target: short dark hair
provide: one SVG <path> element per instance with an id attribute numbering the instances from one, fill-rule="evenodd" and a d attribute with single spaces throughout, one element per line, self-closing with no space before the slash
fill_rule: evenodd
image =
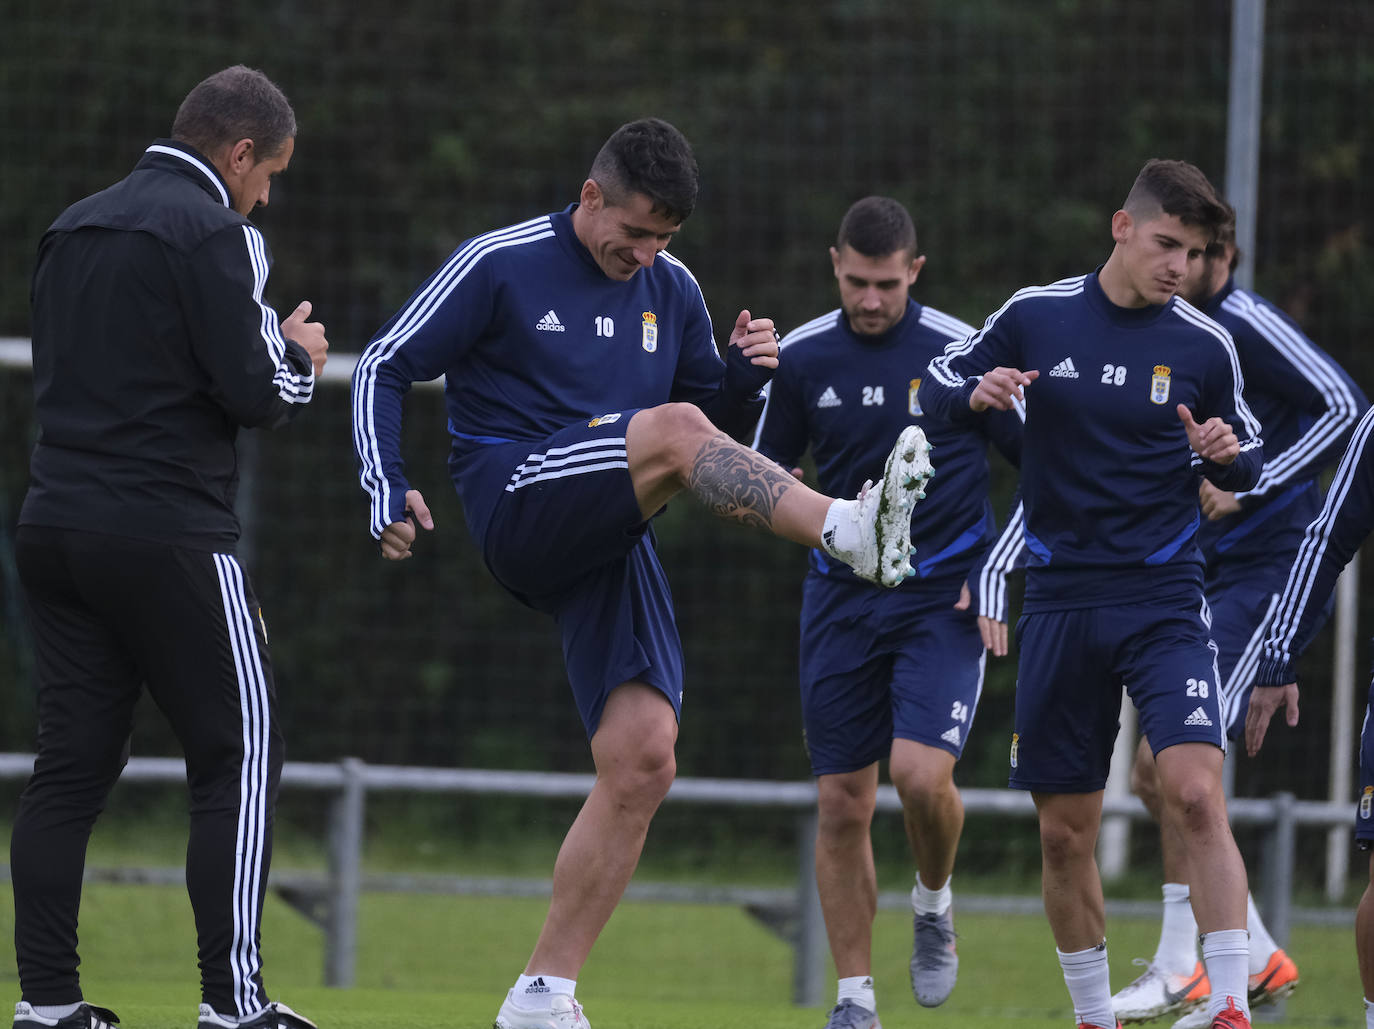
<path id="1" fill-rule="evenodd" d="M 179 106 L 172 128 L 172 138 L 190 145 L 208 157 L 214 157 L 224 147 L 246 138 L 254 141 L 257 161 L 275 156 L 298 131 L 293 109 L 282 91 L 262 72 L 238 64 L 213 74 L 194 87 Z"/>
<path id="2" fill-rule="evenodd" d="M 653 211 L 678 222 L 684 221 L 694 210 L 699 186 L 697 163 L 687 139 L 678 129 L 662 119 L 651 117 L 626 123 L 616 130 L 599 150 L 588 176 L 597 182 L 610 206 L 622 206 L 630 194 L 642 194 L 650 199 Z"/>
<path id="3" fill-rule="evenodd" d="M 917 245 L 915 227 L 907 209 L 895 199 L 879 196 L 868 196 L 854 203 L 843 217 L 837 235 L 836 248 L 840 249 L 847 245 L 856 252 L 866 257 L 877 258 L 904 251 L 914 257 Z"/>
<path id="4" fill-rule="evenodd" d="M 1227 218 L 1227 208 L 1206 176 L 1195 166 L 1185 161 L 1152 159 L 1143 166 L 1122 207 L 1135 218 L 1147 218 L 1162 210 L 1164 214 L 1176 217 L 1185 224 L 1200 227 L 1208 234 L 1209 242 L 1215 240 Z"/>
<path id="5" fill-rule="evenodd" d="M 1226 200 L 1219 200 L 1226 213 L 1226 216 L 1213 241 L 1207 246 L 1205 256 L 1211 259 L 1218 259 L 1224 256 L 1227 247 L 1233 249 L 1228 266 L 1233 272 L 1240 262 L 1240 253 L 1236 245 L 1236 211 Z"/>

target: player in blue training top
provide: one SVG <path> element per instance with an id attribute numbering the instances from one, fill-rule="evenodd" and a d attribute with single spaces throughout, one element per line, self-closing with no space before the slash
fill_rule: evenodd
<path id="1" fill-rule="evenodd" d="M 957 967 L 949 884 L 964 814 L 952 770 L 965 745 L 982 687 L 985 657 L 979 624 L 960 588 L 995 533 L 988 488 L 987 445 L 991 438 L 1013 463 L 1019 461 L 1021 428 L 1016 413 L 991 411 L 960 427 L 927 419 L 915 400 L 922 372 L 950 341 L 970 334 L 973 328 L 908 296 L 924 263 L 910 215 L 896 199 L 868 196 L 846 212 L 830 252 L 842 306 L 801 326 L 783 338 L 779 369 L 770 385 L 756 448 L 800 477 L 799 459 L 810 446 L 823 491 L 848 496 L 881 473 L 888 441 L 910 424 L 922 425 L 941 468 L 913 516 L 912 537 L 919 542 L 914 575 L 895 590 L 880 590 L 819 550 L 813 550 L 804 589 L 800 636 L 801 694 L 806 743 L 813 773 L 818 777 L 819 827 L 815 853 L 817 883 L 840 987 L 829 1027 L 867 1029 L 878 1025 L 870 959 L 877 890 L 870 829 L 876 803 L 879 759 L 890 758 L 890 775 L 903 802 L 906 831 L 919 872 L 913 892 L 915 943 L 911 971 L 914 994 L 922 1006 L 940 1005 L 954 988 Z"/>
<path id="2" fill-rule="evenodd" d="M 1224 492 L 1205 479 L 1200 486 L 1204 521 L 1198 533 L 1206 565 L 1205 592 L 1212 617 L 1212 636 L 1218 647 L 1222 714 L 1230 740 L 1241 738 L 1263 635 L 1262 624 L 1274 596 L 1282 590 L 1305 529 L 1322 504 L 1317 473 L 1339 456 L 1356 421 L 1368 405 L 1361 390 L 1336 362 L 1309 340 L 1292 320 L 1257 294 L 1237 287 L 1231 276 L 1238 261 L 1233 213 L 1186 282 L 1179 293 L 1230 332 L 1244 373 L 1246 402 L 1263 426 L 1266 458 L 1257 486 L 1245 493 Z M 1116 1014 L 1124 1022 L 1148 1020 L 1198 1007 L 1175 1023 L 1174 1029 L 1205 1029 L 1201 1007 L 1210 989 L 1196 952 L 1197 928 L 1189 898 L 1188 873 L 1173 836 L 1160 834 L 1165 878 L 1162 928 L 1157 949 L 1144 974 L 1113 998 Z M 1285 997 L 1298 982 L 1298 968 L 1267 931 L 1251 896 L 1247 900 L 1250 939 L 1249 992 L 1252 1007 Z M 1159 818 L 1158 776 L 1147 737 L 1140 739 L 1131 784 L 1155 818 Z"/>
<path id="3" fill-rule="evenodd" d="M 1242 399 L 1239 361 L 1227 332 L 1174 294 L 1227 217 L 1206 176 L 1184 161 L 1151 161 L 1143 167 L 1122 208 L 1112 216 L 1113 251 L 1097 272 L 1019 291 L 974 334 L 932 363 L 918 395 L 926 412 L 957 421 L 1026 399 L 1021 485 L 1029 556 L 1023 614 L 1017 628 L 1019 658 L 1010 785 L 1032 791 L 1040 820 L 1045 908 L 1080 1025 L 1115 1027 L 1108 973 L 1103 899 L 1094 850 L 1124 684 L 1133 699 L 1157 758 L 1164 830 L 1179 833 L 1193 876 L 1193 899 L 1213 992 L 1208 1014 L 1218 1028 L 1248 1027 L 1245 869 L 1228 824 L 1222 783 L 1223 733 L 1215 649 L 1205 620 L 1197 495 L 1200 476 L 1233 493 L 1254 487 L 1263 461 L 1257 423 Z"/>
<path id="4" fill-rule="evenodd" d="M 644 119 L 621 126 L 600 149 L 575 205 L 465 242 L 382 329 L 363 354 L 354 375 L 354 431 L 363 484 L 372 498 L 372 530 L 388 560 L 409 557 L 418 526 L 434 526 L 423 497 L 405 478 L 400 453 L 401 401 L 412 382 L 445 375 L 451 471 L 474 540 L 495 579 L 522 602 L 556 617 L 562 631 L 568 675 L 590 743 L 597 781 L 559 851 L 549 912 L 529 962 L 499 1010 L 497 1029 L 570 1029 L 587 1025 L 574 995 L 576 977 L 636 866 L 651 818 L 674 777 L 683 659 L 666 582 L 648 523 L 670 498 L 687 489 L 717 514 L 829 552 L 871 580 L 894 585 L 908 574 L 910 511 L 931 469 L 919 428 L 907 429 L 892 450 L 881 488 L 856 501 L 834 501 L 811 490 L 716 426 L 750 434 L 763 400 L 756 395 L 778 364 L 774 323 L 740 312 L 723 363 L 696 279 L 664 250 L 696 202 L 698 168 L 685 137 L 662 119 Z"/>
<path id="5" fill-rule="evenodd" d="M 1359 420 L 1317 517 L 1308 525 L 1281 595 L 1266 621 L 1266 630 L 1245 723 L 1246 750 L 1252 757 L 1261 749 L 1271 718 L 1284 707 L 1288 726 L 1297 726 L 1299 696 L 1295 665 L 1326 618 L 1324 610 L 1338 577 L 1374 529 L 1374 449 L 1370 445 L 1374 430 L 1373 408 Z M 1362 726 L 1360 752 L 1360 788 L 1355 825 L 1355 839 L 1361 850 L 1374 850 L 1374 684 L 1372 680 Z M 1368 884 L 1357 907 L 1355 926 L 1357 956 L 1364 998 L 1366 1028 L 1374 1029 L 1374 857 L 1371 853 Z"/>

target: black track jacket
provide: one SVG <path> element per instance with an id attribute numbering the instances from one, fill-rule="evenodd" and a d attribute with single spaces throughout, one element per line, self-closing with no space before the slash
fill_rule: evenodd
<path id="1" fill-rule="evenodd" d="M 262 301 L 271 259 L 260 231 L 233 209 L 225 182 L 207 159 L 185 144 L 161 139 L 151 146 L 128 178 L 66 209 L 40 242 L 31 295 L 34 387 L 39 438 L 31 459 L 31 480 L 19 523 L 100 532 L 212 551 L 231 553 L 240 531 L 233 507 L 238 479 L 236 437 L 240 426 L 280 426 L 312 399 L 313 367 L 305 348 L 281 336 L 277 314 Z"/>

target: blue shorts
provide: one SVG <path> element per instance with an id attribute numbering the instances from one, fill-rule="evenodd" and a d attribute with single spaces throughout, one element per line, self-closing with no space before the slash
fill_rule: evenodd
<path id="1" fill-rule="evenodd" d="M 1181 742 L 1204 742 L 1225 748 L 1218 692 L 1217 650 L 1209 635 L 1202 596 L 1193 593 L 1170 601 L 1024 614 L 1015 628 L 1019 657 L 1010 786 L 1045 793 L 1095 792 L 1104 788 L 1118 727 L 1123 685 L 1139 711 L 1141 727 L 1155 752 Z"/>
<path id="2" fill-rule="evenodd" d="M 983 686 L 985 655 L 974 612 L 953 610 L 960 588 L 945 581 L 885 591 L 865 583 L 837 580 L 813 573 L 806 578 L 803 595 L 800 656 L 802 709 L 806 743 L 814 775 L 853 772 L 889 755 L 893 738 L 911 739 L 961 756 Z"/>
<path id="3" fill-rule="evenodd" d="M 607 415 L 560 430 L 541 443 L 492 444 L 463 462 L 462 493 L 479 492 L 492 514 L 473 532 L 493 577 L 524 604 L 554 616 L 561 630 L 567 673 L 588 738 L 594 735 L 610 691 L 629 680 L 642 681 L 662 691 L 680 718 L 684 662 L 669 587 L 635 495 L 625 453 L 625 429 L 637 409 Z"/>
<path id="4" fill-rule="evenodd" d="M 1227 734 L 1233 741 L 1243 737 L 1249 701 L 1254 687 L 1254 677 L 1262 656 L 1262 647 L 1267 628 L 1266 617 L 1277 594 L 1285 587 L 1287 567 L 1277 582 L 1261 580 L 1232 583 L 1208 592 L 1207 596 L 1212 615 L 1212 634 L 1219 650 L 1222 715 Z M 1317 625 L 1324 624 L 1334 607 L 1334 593 L 1326 602 Z"/>
<path id="5" fill-rule="evenodd" d="M 1374 727 L 1371 723 L 1371 713 L 1374 709 L 1374 680 L 1370 687 L 1361 733 L 1360 750 L 1360 796 L 1356 811 L 1355 838 L 1361 849 L 1368 850 L 1374 847 Z"/>

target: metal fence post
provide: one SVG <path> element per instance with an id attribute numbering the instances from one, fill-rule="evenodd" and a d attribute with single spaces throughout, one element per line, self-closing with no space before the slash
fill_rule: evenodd
<path id="1" fill-rule="evenodd" d="M 361 886 L 361 858 L 364 828 L 366 789 L 363 774 L 364 762 L 350 756 L 339 762 L 344 776 L 342 790 L 331 803 L 329 833 L 329 880 L 330 898 L 325 947 L 325 985 L 335 987 L 352 987 L 355 977 L 358 905 Z"/>
<path id="2" fill-rule="evenodd" d="M 799 1006 L 814 1007 L 822 1005 L 828 949 L 823 915 L 816 883 L 815 850 L 818 822 L 814 809 L 799 819 L 798 844 L 798 872 L 797 893 L 799 914 L 795 950 L 793 1002 Z"/>
<path id="3" fill-rule="evenodd" d="M 1280 947 L 1286 947 L 1289 941 L 1292 907 L 1292 887 L 1296 856 L 1296 828 L 1295 795 L 1290 791 L 1280 791 L 1273 796 L 1274 822 L 1269 834 L 1264 875 L 1267 904 L 1266 921 L 1270 934 Z M 1262 1012 L 1262 1021 L 1282 1021 L 1286 1013 L 1286 1001 L 1280 1000 Z"/>

